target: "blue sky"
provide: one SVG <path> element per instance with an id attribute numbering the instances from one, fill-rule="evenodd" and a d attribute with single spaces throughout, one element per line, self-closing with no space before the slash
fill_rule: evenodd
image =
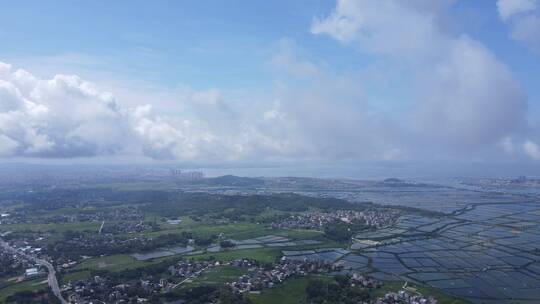
<path id="1" fill-rule="evenodd" d="M 264 63 L 270 55 L 270 50 L 281 37 L 293 37 L 304 41 L 320 56 L 341 48 L 330 49 L 309 34 L 309 26 L 312 16 L 328 11 L 332 6 L 330 2 L 318 4 L 314 1 L 295 2 L 237 1 L 235 6 L 229 1 L 193 1 L 189 2 L 163 1 L 150 5 L 145 1 L 97 1 L 87 2 L 57 1 L 49 4 L 39 1 L 22 1 L 3 5 L 11 9 L 1 11 L 1 26 L 5 43 L 1 53 L 3 57 L 13 58 L 31 56 L 56 56 L 66 54 L 82 54 L 97 58 L 114 59 L 113 66 L 109 67 L 112 72 L 131 72 L 136 77 L 170 86 L 185 82 L 200 88 L 218 85 L 225 87 L 257 86 L 271 80 L 266 74 Z"/>
<path id="2" fill-rule="evenodd" d="M 218 87 L 225 90 L 265 89 L 275 79 L 267 64 L 280 40 L 286 38 L 293 40 L 314 60 L 325 63 L 337 70 L 360 70 L 376 58 L 369 54 L 361 54 L 354 48 L 346 47 L 330 37 L 313 36 L 309 30 L 314 17 L 327 15 L 335 5 L 334 1 L 161 1 L 151 6 L 145 1 L 93 1 L 89 2 L 55 1 L 48 3 L 41 1 L 6 2 L 3 6 L 9 8 L 0 12 L 0 34 L 4 42 L 0 54 L 2 59 L 28 69 L 53 57 L 60 61 L 55 70 L 44 72 L 51 74 L 65 72 L 93 76 L 92 72 L 108 72 L 127 81 L 143 81 L 153 85 L 174 87 L 180 84 L 199 89 Z M 509 65 L 527 91 L 532 109 L 537 113 L 540 96 L 540 87 L 537 83 L 540 76 L 540 60 L 523 45 L 516 43 L 509 38 L 507 26 L 498 18 L 496 5 L 490 0 L 472 2 L 462 1 L 451 12 L 459 22 L 454 26 L 481 41 L 503 61 Z M 389 98 L 373 89 L 375 97 L 388 101 L 401 95 L 386 91 Z"/>
<path id="3" fill-rule="evenodd" d="M 537 130 L 540 111 L 540 45 L 534 21 L 540 18 L 537 0 L 455 0 L 397 2 L 393 0 L 372 1 L 202 1 L 0 1 L 0 62 L 10 65 L 9 76 L 21 68 L 31 74 L 33 87 L 29 89 L 6 75 L 21 96 L 52 113 L 63 104 L 88 111 L 87 103 L 101 105 L 89 111 L 95 116 L 78 121 L 68 120 L 57 126 L 44 125 L 28 131 L 29 126 L 0 127 L 0 135 L 5 136 L 5 158 L 62 158 L 129 155 L 161 160 L 251 162 L 255 160 L 324 162 L 341 161 L 417 161 L 415 154 L 438 161 L 497 161 L 536 162 L 540 141 Z M 110 127 L 123 138 L 134 137 L 121 148 L 113 145 L 116 139 L 98 140 L 99 135 L 84 130 L 106 130 Z M 70 93 L 54 91 L 67 86 L 82 90 L 83 98 L 73 98 Z M 41 145 L 28 141 L 29 133 L 42 139 Z M 111 93 L 115 107 L 99 92 Z M 470 76 L 476 87 L 471 87 L 462 79 Z M 59 111 L 55 119 L 75 115 Z M 452 103 L 452 98 L 463 100 L 461 105 Z M 43 88 L 47 79 L 54 88 Z M 77 79 L 54 77 L 67 74 Z M 465 60 L 473 60 L 469 67 L 463 66 Z M 96 87 L 89 92 L 87 83 Z M 449 128 L 442 128 L 445 119 Z"/>
<path id="4" fill-rule="evenodd" d="M 334 1 L 203 1 L 159 1 L 151 5 L 146 1 L 51 1 L 5 1 L 2 6 L 6 8 L 0 12 L 0 27 L 3 47 L 0 51 L 2 58 L 46 57 L 79 54 L 99 58 L 114 59 L 113 65 L 108 68 L 113 72 L 129 72 L 130 76 L 170 86 L 185 83 L 201 88 L 217 86 L 239 88 L 247 86 L 263 86 L 272 79 L 265 67 L 265 62 L 271 54 L 271 50 L 279 40 L 285 37 L 292 39 L 305 48 L 311 57 L 324 61 L 338 69 L 360 69 L 367 59 L 361 58 L 354 49 L 344 47 L 338 42 L 328 37 L 313 36 L 309 30 L 313 17 L 327 15 L 335 5 Z M 464 1 L 453 9 L 460 22 L 456 27 L 466 28 L 468 33 L 484 43 L 503 61 L 512 66 L 514 71 L 534 94 L 538 93 L 532 79 L 538 79 L 540 62 L 525 46 L 517 44 L 509 39 L 507 26 L 499 20 L 496 8 L 492 0 Z"/>

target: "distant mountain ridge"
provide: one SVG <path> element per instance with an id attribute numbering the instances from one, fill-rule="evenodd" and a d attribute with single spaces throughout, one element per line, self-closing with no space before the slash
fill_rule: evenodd
<path id="1" fill-rule="evenodd" d="M 264 180 L 259 178 L 245 177 L 241 177 L 233 175 L 226 175 L 222 176 L 209 178 L 202 180 L 204 184 L 214 185 L 219 186 L 240 186 L 244 187 L 251 186 L 262 186 L 266 183 Z"/>

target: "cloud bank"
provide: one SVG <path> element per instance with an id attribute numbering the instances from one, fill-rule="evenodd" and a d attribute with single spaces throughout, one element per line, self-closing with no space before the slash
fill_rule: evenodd
<path id="1" fill-rule="evenodd" d="M 31 157 L 51 157 L 56 158 L 122 154 L 129 155 L 143 155 L 158 159 L 210 159 L 214 157 L 222 159 L 239 157 L 249 145 L 271 145 L 271 142 L 257 142 L 251 138 L 259 135 L 240 124 L 236 125 L 233 111 L 229 111 L 216 91 L 194 92 L 189 95 L 191 105 L 197 108 L 202 119 L 194 117 L 181 118 L 177 115 L 165 116 L 154 115 L 150 104 L 129 108 L 122 107 L 111 93 L 101 91 L 92 84 L 74 75 L 57 75 L 50 79 L 40 79 L 21 69 L 14 70 L 9 64 L 0 63 L 0 155 L 4 157 L 16 156 Z M 222 125 L 228 122 L 234 129 Z"/>
<path id="2" fill-rule="evenodd" d="M 263 95 L 247 91 L 242 99 L 226 97 L 217 89 L 199 90 L 183 89 L 172 94 L 173 102 L 165 103 L 159 94 L 148 96 L 140 105 L 116 99 L 114 95 L 75 75 L 56 75 L 49 79 L 43 79 L 5 63 L 0 63 L 0 157 L 26 157 L 63 158 L 120 155 L 189 161 L 235 161 L 239 162 L 290 161 L 338 161 L 347 160 L 380 161 L 496 158 L 523 158 L 540 161 L 540 149 L 528 122 L 527 97 L 507 66 L 480 42 L 464 33 L 452 31 L 447 25 L 449 18 L 448 12 L 456 1 L 340 0 L 329 15 L 314 19 L 310 29 L 313 35 L 330 37 L 347 47 L 357 49 L 358 55 L 377 59 L 378 64 L 367 68 L 371 73 L 340 72 L 310 58 L 302 48 L 290 39 L 280 40 L 268 62 L 276 80 Z M 529 35 L 535 21 L 523 21 L 523 18 L 537 18 L 537 3 L 533 0 L 508 1 L 498 0 L 497 5 L 501 19 L 512 25 L 516 40 L 523 41 L 534 49 L 536 36 Z M 397 101 L 400 110 L 388 111 L 378 105 L 378 100 L 366 92 L 372 82 L 390 73 L 401 88 L 406 87 L 410 94 Z"/>
<path id="3" fill-rule="evenodd" d="M 418 140 L 430 149 L 429 145 L 439 145 L 451 150 L 461 150 L 468 152 L 480 149 L 492 149 L 498 143 L 510 137 L 519 136 L 527 127 L 527 98 L 507 66 L 498 60 L 495 55 L 479 42 L 463 33 L 456 33 L 446 30 L 443 20 L 447 20 L 446 12 L 456 1 L 428 1 L 420 0 L 404 1 L 386 0 L 376 1 L 354 0 L 339 0 L 333 12 L 327 17 L 314 19 L 311 29 L 311 33 L 328 35 L 345 44 L 357 48 L 360 52 L 385 58 L 390 61 L 389 69 L 401 66 L 408 75 L 408 85 L 414 88 L 415 103 L 410 122 Z M 519 12 L 530 9 L 530 2 L 520 6 L 505 6 L 502 13 L 507 19 Z"/>
<path id="4" fill-rule="evenodd" d="M 130 156 L 143 156 L 159 160 L 260 162 L 300 160 L 304 161 L 365 160 L 393 159 L 400 155 L 399 150 L 390 138 L 394 132 L 391 120 L 383 116 L 370 106 L 356 80 L 348 75 L 338 75 L 327 70 L 325 66 L 312 62 L 304 57 L 302 50 L 292 40 L 284 39 L 278 43 L 268 62 L 276 76 L 276 84 L 271 87 L 269 95 L 248 95 L 240 100 L 224 97 L 217 88 L 199 91 L 186 88 L 175 90 L 163 101 L 164 94 L 147 94 L 139 105 L 117 99 L 112 93 L 101 90 L 95 85 L 75 75 L 56 75 L 49 79 L 41 79 L 24 70 L 2 63 L 0 77 L 0 157 L 27 157 L 64 158 L 121 155 Z"/>

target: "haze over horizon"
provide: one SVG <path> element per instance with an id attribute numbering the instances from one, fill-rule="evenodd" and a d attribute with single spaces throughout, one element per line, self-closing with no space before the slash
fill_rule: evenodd
<path id="1" fill-rule="evenodd" d="M 1 1 L 0 27 L 0 163 L 59 164 L 170 164 L 192 168 L 224 169 L 224 173 L 252 172 L 243 175 L 299 175 L 345 177 L 505 176 L 534 175 L 540 168 L 540 0 L 465 1 L 461 0 L 367 1 L 235 1 L 158 2 L 130 1 L 55 2 Z"/>

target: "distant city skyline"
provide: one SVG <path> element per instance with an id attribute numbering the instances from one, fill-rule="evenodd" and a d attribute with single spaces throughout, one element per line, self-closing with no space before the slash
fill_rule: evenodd
<path id="1" fill-rule="evenodd" d="M 534 175 L 540 168 L 540 0 L 445 0 L 231 1 L 77 1 L 0 1 L 0 135 L 0 163 L 69 164 L 179 164 L 188 168 L 236 168 L 236 173 L 254 169 L 262 175 L 322 175 L 348 177 L 397 176 L 503 176 Z"/>

